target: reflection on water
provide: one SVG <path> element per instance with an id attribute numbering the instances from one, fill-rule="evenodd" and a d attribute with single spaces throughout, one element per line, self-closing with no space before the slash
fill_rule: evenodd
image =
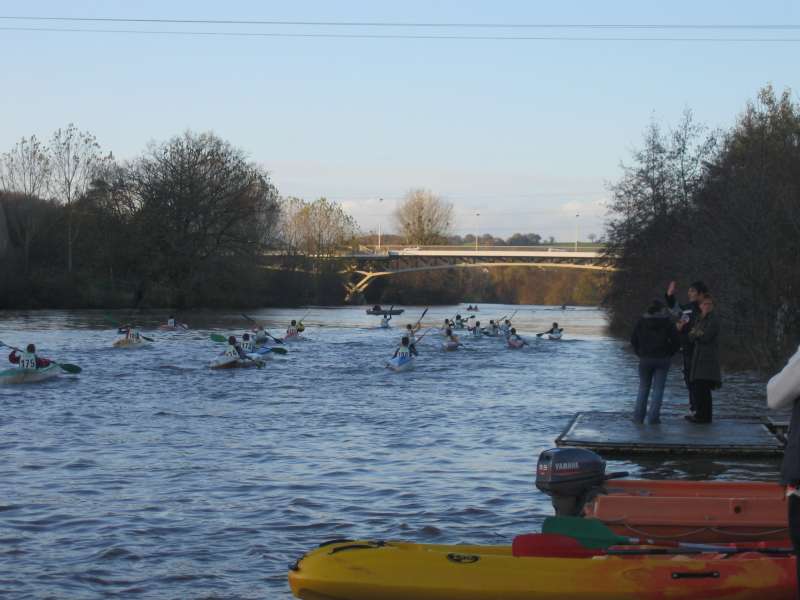
<path id="1" fill-rule="evenodd" d="M 382 367 L 399 341 L 399 328 L 418 317 L 422 309 L 408 309 L 387 332 L 361 308 L 312 309 L 305 318 L 308 340 L 288 346 L 289 355 L 271 360 L 266 368 L 214 373 L 204 366 L 220 348 L 208 338 L 209 331 L 241 332 L 246 323 L 237 313 L 208 312 L 179 315 L 194 328 L 187 332 L 150 332 L 167 314 L 137 314 L 136 321 L 157 341 L 146 350 L 110 350 L 115 334 L 105 311 L 0 313 L 0 339 L 15 346 L 35 341 L 44 355 L 83 366 L 84 374 L 34 386 L 0 386 L 0 479 L 3 483 L 0 510 L 0 595 L 10 597 L 287 598 L 286 565 L 324 539 L 347 537 L 395 538 L 442 543 L 506 543 L 517 533 L 534 530 L 551 510 L 548 499 L 533 488 L 535 461 L 578 410 L 630 410 L 637 390 L 636 361 L 624 343 L 605 336 L 601 311 L 482 305 L 479 317 L 484 323 L 517 310 L 515 325 L 532 345 L 520 351 L 508 351 L 498 339 L 465 339 L 462 351 L 440 352 L 436 335 L 424 338 L 416 370 L 395 375 Z M 609 468 L 648 478 L 776 478 L 778 461 L 668 460 L 614 461 Z M 737 375 L 717 395 L 715 415 L 764 413 L 763 383 Z M 678 367 L 671 370 L 664 406 L 664 418 L 678 418 L 685 410 L 685 395 Z M 306 310 L 266 310 L 255 314 L 279 331 Z M 534 337 L 556 320 L 565 328 L 565 339 L 556 343 Z M 431 308 L 424 323 L 437 325 L 464 307 Z M 112 319 L 129 320 L 128 313 L 112 313 Z"/>

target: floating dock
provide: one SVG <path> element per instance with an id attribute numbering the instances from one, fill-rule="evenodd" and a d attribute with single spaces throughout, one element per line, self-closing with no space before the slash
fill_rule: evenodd
<path id="1" fill-rule="evenodd" d="M 583 447 L 607 455 L 678 454 L 693 454 L 748 457 L 755 456 L 779 456 L 783 454 L 784 440 L 772 430 L 767 422 L 759 417 L 725 418 L 715 419 L 711 424 L 694 424 L 682 418 L 663 417 L 659 425 L 640 425 L 633 422 L 629 413 L 599 412 L 582 412 L 576 414 L 555 441 L 558 447 Z"/>

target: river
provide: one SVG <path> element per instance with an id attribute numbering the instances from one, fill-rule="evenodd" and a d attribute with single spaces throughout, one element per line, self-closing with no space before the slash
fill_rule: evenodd
<path id="1" fill-rule="evenodd" d="M 537 455 L 551 445 L 574 411 L 631 409 L 638 386 L 636 360 L 624 342 L 607 337 L 603 312 L 594 308 L 559 309 L 537 306 L 480 305 L 481 321 L 518 311 L 513 324 L 531 343 L 521 351 L 508 350 L 496 339 L 464 339 L 464 349 L 442 353 L 433 334 L 423 340 L 415 371 L 395 374 L 382 367 L 399 340 L 399 327 L 416 320 L 423 309 L 410 307 L 385 330 L 360 307 L 311 308 L 305 317 L 307 341 L 291 344 L 287 356 L 273 358 L 265 368 L 220 372 L 205 367 L 220 347 L 208 338 L 209 331 L 241 333 L 247 323 L 235 312 L 199 312 L 179 315 L 193 327 L 188 332 L 160 332 L 154 329 L 166 313 L 137 313 L 136 320 L 156 342 L 138 351 L 111 349 L 116 334 L 106 316 L 126 321 L 128 314 L 93 311 L 0 312 L 0 340 L 17 346 L 35 341 L 42 355 L 82 366 L 83 373 L 29 386 L 0 386 L 0 598 L 211 598 L 220 599 L 291 598 L 286 580 L 288 564 L 318 543 L 333 538 L 403 539 L 434 543 L 506 544 L 518 533 L 534 531 L 552 510 L 548 499 L 533 487 Z M 648 478 L 777 478 L 778 462 L 685 459 L 611 463 L 609 468 Z M 715 415 L 764 413 L 763 385 L 748 375 L 727 376 L 715 399 Z M 666 418 L 684 413 L 686 395 L 677 364 L 670 372 L 663 413 Z M 272 309 L 252 313 L 278 332 L 306 309 Z M 435 326 L 464 307 L 432 307 L 423 323 Z M 556 320 L 566 329 L 560 343 L 534 337 Z"/>

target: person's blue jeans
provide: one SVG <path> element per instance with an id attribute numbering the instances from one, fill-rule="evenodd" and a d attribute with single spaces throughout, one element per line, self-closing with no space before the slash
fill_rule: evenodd
<path id="1" fill-rule="evenodd" d="M 633 420 L 638 423 L 656 424 L 660 422 L 660 413 L 667 374 L 671 363 L 670 358 L 648 358 L 642 357 L 639 364 L 639 375 L 640 381 L 638 395 L 634 409 Z M 648 399 L 652 389 L 652 396 L 648 406 Z"/>

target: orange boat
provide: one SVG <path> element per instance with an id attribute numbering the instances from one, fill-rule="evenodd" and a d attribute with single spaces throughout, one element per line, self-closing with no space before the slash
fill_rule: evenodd
<path id="1" fill-rule="evenodd" d="M 788 538 L 787 505 L 784 488 L 776 483 L 754 482 L 613 480 L 607 482 L 600 493 L 584 505 L 584 516 L 600 520 L 620 535 L 693 542 L 733 542 L 755 540 L 784 540 Z"/>

